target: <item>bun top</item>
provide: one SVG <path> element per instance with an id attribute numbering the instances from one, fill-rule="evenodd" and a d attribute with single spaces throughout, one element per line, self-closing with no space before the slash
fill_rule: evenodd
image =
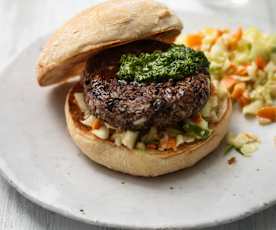
<path id="1" fill-rule="evenodd" d="M 38 81 L 41 86 L 45 86 L 64 81 L 69 78 L 80 74 L 89 56 L 108 48 L 132 42 L 132 41 L 144 39 L 151 39 L 160 40 L 166 42 L 171 41 L 181 32 L 182 26 L 180 19 L 171 12 L 167 7 L 160 3 L 153 0 L 109 0 L 85 10 L 78 15 L 74 17 L 66 23 L 52 35 L 46 44 L 40 55 L 37 66 L 37 71 Z"/>

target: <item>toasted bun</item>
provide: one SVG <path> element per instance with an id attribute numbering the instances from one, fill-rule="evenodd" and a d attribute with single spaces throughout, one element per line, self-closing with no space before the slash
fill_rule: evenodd
<path id="1" fill-rule="evenodd" d="M 70 77 L 78 75 L 82 70 L 88 57 L 104 49 L 138 40 L 147 38 L 165 41 L 172 40 L 180 33 L 182 26 L 180 19 L 173 14 L 167 7 L 153 0 L 109 0 L 85 10 L 70 20 L 53 34 L 50 38 L 42 51 L 37 64 L 37 71 L 38 81 L 41 86 L 45 86 L 64 81 Z"/>
<path id="2" fill-rule="evenodd" d="M 81 149 L 81 151 L 94 161 L 111 169 L 125 173 L 138 176 L 150 177 L 157 176 L 169 173 L 192 166 L 213 151 L 219 144 L 226 133 L 232 109 L 231 99 L 230 101 L 229 97 L 221 107 L 222 113 L 220 121 L 212 126 L 213 132 L 207 140 L 202 141 L 198 141 L 194 144 L 187 144 L 183 145 L 176 151 L 168 151 L 148 150 L 142 152 L 138 150 L 131 150 L 124 147 L 119 147 L 111 142 L 102 140 L 93 135 L 90 131 L 84 128 L 78 120 L 80 111 L 74 102 L 74 86 L 67 95 L 65 110 L 66 120 L 69 132 L 77 146 Z"/>

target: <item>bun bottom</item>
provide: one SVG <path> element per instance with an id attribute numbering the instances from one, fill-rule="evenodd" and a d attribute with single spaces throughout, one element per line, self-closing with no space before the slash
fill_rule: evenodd
<path id="1" fill-rule="evenodd" d="M 93 135 L 91 132 L 81 125 L 77 118 L 78 118 L 77 114 L 79 113 L 78 108 L 74 103 L 73 96 L 76 87 L 74 87 L 68 92 L 65 107 L 65 113 L 68 130 L 75 143 L 85 155 L 86 155 L 95 162 L 113 170 L 132 175 L 147 177 L 153 177 L 166 174 L 190 167 L 194 165 L 213 151 L 219 144 L 227 132 L 229 122 L 232 109 L 231 99 L 225 100 L 224 111 L 219 122 L 212 126 L 213 131 L 209 138 L 203 141 L 198 141 L 192 144 L 186 144 L 182 145 L 175 151 L 167 151 L 149 150 L 145 151 L 128 149 L 122 146 L 117 146 L 110 141 L 102 140 Z"/>

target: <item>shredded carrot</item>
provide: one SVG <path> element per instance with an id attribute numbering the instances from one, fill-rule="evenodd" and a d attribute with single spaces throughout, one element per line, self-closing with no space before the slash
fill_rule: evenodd
<path id="1" fill-rule="evenodd" d="M 239 27 L 235 33 L 233 35 L 228 44 L 228 48 L 229 50 L 233 50 L 237 47 L 238 43 L 241 39 L 243 34 L 243 31 L 241 27 Z"/>
<path id="2" fill-rule="evenodd" d="M 198 33 L 199 34 L 191 34 L 186 37 L 186 42 L 187 46 L 195 48 L 196 47 L 200 47 L 202 43 L 202 35 Z"/>
<path id="3" fill-rule="evenodd" d="M 166 133 L 166 135 L 164 135 L 164 137 L 160 139 L 160 147 L 165 149 L 167 146 L 167 144 L 169 137 Z"/>
<path id="4" fill-rule="evenodd" d="M 250 101 L 251 101 L 249 96 L 247 92 L 245 91 L 237 100 L 240 106 L 240 107 L 244 107 L 246 105 L 250 103 Z"/>
<path id="5" fill-rule="evenodd" d="M 223 35 L 226 31 L 224 30 L 218 29 L 217 32 L 217 37 L 219 37 Z"/>
<path id="6" fill-rule="evenodd" d="M 240 97 L 244 94 L 246 86 L 245 83 L 241 82 L 243 83 L 238 83 L 235 85 L 231 94 L 231 97 L 234 99 L 239 100 Z"/>
<path id="7" fill-rule="evenodd" d="M 226 74 L 230 75 L 231 74 L 235 74 L 237 71 L 237 67 L 234 63 L 230 63 L 230 64 L 226 71 Z"/>
<path id="8" fill-rule="evenodd" d="M 259 56 L 257 56 L 255 62 L 258 68 L 262 70 L 264 69 L 267 63 L 265 59 Z"/>
<path id="9" fill-rule="evenodd" d="M 243 29 L 240 27 L 239 27 L 234 35 L 234 36 L 237 41 L 241 40 L 243 33 Z"/>
<path id="10" fill-rule="evenodd" d="M 175 151 L 176 147 L 176 138 L 174 137 L 170 137 L 166 135 L 160 140 L 160 147 L 164 149 L 174 149 Z"/>
<path id="11" fill-rule="evenodd" d="M 157 149 L 157 145 L 155 144 L 148 144 L 145 146 L 149 149 L 154 149 L 152 150 Z"/>
<path id="12" fill-rule="evenodd" d="M 236 72 L 236 74 L 240 76 L 244 76 L 248 75 L 247 69 L 247 65 L 243 65 L 245 66 L 241 66 L 237 67 Z"/>
<path id="13" fill-rule="evenodd" d="M 266 106 L 264 107 L 263 107 L 257 111 L 257 116 L 263 118 L 268 119 L 272 121 L 276 121 L 276 106 Z"/>
<path id="14" fill-rule="evenodd" d="M 167 144 L 169 150 L 170 148 L 175 150 L 176 148 L 176 138 L 174 137 L 170 137 L 168 140 L 168 143 Z"/>
<path id="15" fill-rule="evenodd" d="M 241 76 L 247 76 L 248 74 L 247 69 L 248 65 L 246 64 L 242 66 L 238 66 L 233 63 L 231 63 L 226 71 L 226 73 L 230 75 L 231 74 L 235 74 Z"/>
<path id="16" fill-rule="evenodd" d="M 95 119 L 92 123 L 91 127 L 93 128 L 91 129 L 99 129 L 102 125 L 102 123 L 100 119 Z"/>
<path id="17" fill-rule="evenodd" d="M 215 39 L 211 42 L 211 47 L 210 48 L 216 44 L 218 40 L 225 32 L 224 30 L 217 29 L 216 31 L 216 35 Z"/>
<path id="18" fill-rule="evenodd" d="M 191 121 L 197 124 L 198 123 L 202 120 L 202 118 L 200 114 L 198 112 L 197 114 L 191 117 Z"/>
<path id="19" fill-rule="evenodd" d="M 235 85 L 237 81 L 236 80 L 233 75 L 228 75 L 230 76 L 226 76 L 221 80 L 221 84 L 223 85 L 229 90 Z"/>

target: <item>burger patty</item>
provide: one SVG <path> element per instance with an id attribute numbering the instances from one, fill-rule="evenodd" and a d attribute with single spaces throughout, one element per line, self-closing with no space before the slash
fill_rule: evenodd
<path id="1" fill-rule="evenodd" d="M 170 80 L 162 82 L 139 83 L 135 82 L 128 82 L 117 79 L 116 74 L 119 69 L 121 55 L 129 53 L 138 54 L 142 52 L 152 52 L 156 50 L 165 50 L 169 48 L 169 45 L 156 41 L 145 40 L 109 49 L 90 58 L 82 75 L 82 82 L 84 89 L 85 99 L 93 115 L 103 120 L 114 127 L 124 130 L 128 129 L 133 130 L 139 130 L 146 129 L 152 126 L 162 128 L 173 126 L 199 112 L 206 103 L 210 94 L 209 79 L 209 74 L 207 69 L 203 69 L 198 73 L 194 75 L 184 77 L 180 80 Z"/>

